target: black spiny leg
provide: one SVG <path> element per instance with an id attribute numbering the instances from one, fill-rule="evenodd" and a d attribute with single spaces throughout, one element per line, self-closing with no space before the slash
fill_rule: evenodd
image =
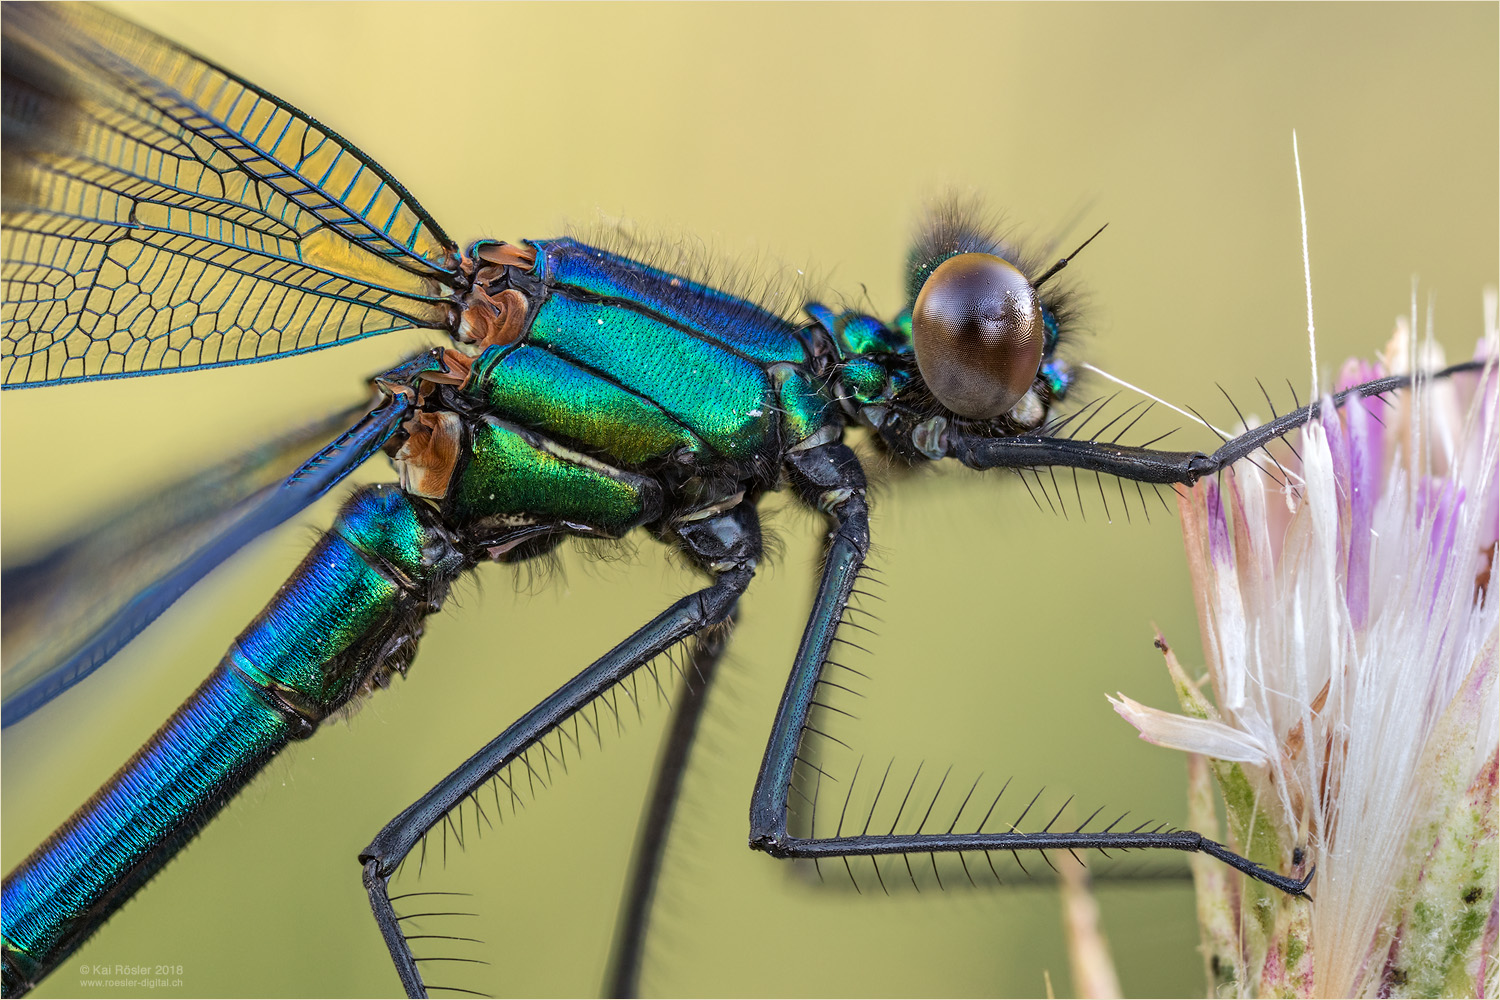
<path id="1" fill-rule="evenodd" d="M 969 436 L 950 431 L 945 452 L 973 469 L 1067 467 L 1111 475 L 1141 483 L 1192 485 L 1200 479 L 1219 472 L 1321 415 L 1323 403 L 1320 399 L 1252 429 L 1226 442 L 1212 454 L 1164 451 L 1092 440 L 1080 440 L 1035 434 L 1000 437 Z M 1482 370 L 1484 362 L 1471 361 L 1453 365 L 1432 374 L 1394 375 L 1343 390 L 1330 397 L 1336 408 L 1351 399 L 1377 397 L 1410 386 L 1414 380 L 1443 379 L 1456 374 Z"/>
<path id="2" fill-rule="evenodd" d="M 833 525 L 816 598 L 778 712 L 752 798 L 750 845 L 778 857 L 822 858 L 939 852 L 1106 849 L 1164 849 L 1206 853 L 1259 880 L 1294 895 L 1303 895 L 1312 875 L 1298 881 L 1263 868 L 1195 832 L 1041 832 L 865 834 L 827 838 L 795 837 L 788 833 L 788 794 L 815 691 L 856 579 L 870 546 L 864 476 L 855 454 L 839 442 L 789 456 L 792 485 L 803 500 L 827 513 Z M 1123 457 L 1126 463 L 1140 461 L 1138 451 Z"/>
<path id="3" fill-rule="evenodd" d="M 360 855 L 364 883 L 375 917 L 408 997 L 427 996 L 427 988 L 401 927 L 388 892 L 388 880 L 406 856 L 453 809 L 573 714 L 637 669 L 685 639 L 726 622 L 749 583 L 761 554 L 761 538 L 755 510 L 747 504 L 718 517 L 685 525 L 678 532 L 679 543 L 695 562 L 715 576 L 710 586 L 683 597 L 545 699 L 389 823 Z"/>
<path id="4" fill-rule="evenodd" d="M 686 768 L 716 670 L 734 627 L 732 615 L 722 626 L 700 634 L 695 639 L 676 700 L 668 733 L 656 766 L 650 797 L 636 837 L 629 879 L 622 902 L 606 978 L 606 997 L 637 997 L 640 972 L 654 894 Z"/>

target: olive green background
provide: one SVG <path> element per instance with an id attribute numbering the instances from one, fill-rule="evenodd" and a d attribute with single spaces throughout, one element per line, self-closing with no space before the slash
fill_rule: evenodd
<path id="1" fill-rule="evenodd" d="M 529 6 L 127 5 L 122 10 L 304 109 L 360 145 L 401 179 L 455 239 L 539 237 L 622 217 L 669 241 L 687 238 L 751 273 L 804 274 L 816 290 L 894 312 L 907 236 L 925 199 L 948 189 L 975 190 L 1035 239 L 1069 245 L 1106 221 L 1111 226 L 1069 272 L 1088 294 L 1079 354 L 1228 426 L 1235 418 L 1214 383 L 1263 414 L 1256 377 L 1284 404 L 1288 378 L 1305 398 L 1309 370 L 1292 128 L 1300 137 L 1321 358 L 1325 366 L 1381 346 L 1416 293 L 1453 355 L 1467 354 L 1480 331 L 1481 289 L 1497 276 L 1497 17 L 1495 5 Z M 1198 663 L 1195 616 L 1174 518 L 1087 501 L 1088 522 L 1038 509 L 1013 477 L 948 470 L 879 486 L 875 502 L 876 563 L 892 586 L 866 670 L 864 719 L 841 730 L 875 766 L 954 768 L 953 782 L 1036 791 L 1180 823 L 1184 814 L 1181 759 L 1141 743 L 1104 703 L 1106 690 L 1170 705 L 1152 622 Z M 213 826 L 43 987 L 38 996 L 118 994 L 84 986 L 81 965 L 181 965 L 183 986 L 148 995 L 372 995 L 398 990 L 366 906 L 355 856 L 385 820 L 542 696 L 694 582 L 646 539 L 635 559 L 597 565 L 571 552 L 561 577 L 519 593 L 509 570 L 482 571 L 434 621 L 409 679 L 274 764 Z M 749 789 L 811 592 L 820 527 L 791 510 L 772 519 L 785 551 L 754 586 L 689 784 L 657 911 L 643 987 L 650 992 L 709 995 L 1035 995 L 1072 992 L 1052 888 L 881 894 L 818 886 L 744 847 Z M 7 559 L 135 493 L 360 396 L 362 378 L 425 341 L 414 335 L 237 369 L 3 395 L 3 540 Z M 503 829 L 422 881 L 421 888 L 473 889 L 474 935 L 491 965 L 444 970 L 432 979 L 517 996 L 595 994 L 663 710 L 647 711 Z M 136 747 L 205 674 L 331 518 L 331 500 L 242 554 L 185 598 L 93 680 L 4 735 L 4 865 L 11 868 Z M 1128 995 L 1194 995 L 1204 990 L 1189 890 L 1180 885 L 1102 891 L 1105 924 Z M 1183 428 L 1179 447 L 1211 446 L 1205 431 Z M 382 459 L 361 476 L 392 478 Z"/>

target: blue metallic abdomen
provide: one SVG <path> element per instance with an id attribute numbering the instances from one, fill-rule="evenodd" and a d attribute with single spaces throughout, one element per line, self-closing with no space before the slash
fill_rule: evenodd
<path id="1" fill-rule="evenodd" d="M 75 949 L 164 864 L 290 741 L 309 737 L 323 719 L 347 706 L 361 691 L 383 685 L 411 659 L 423 616 L 437 609 L 463 562 L 426 510 L 393 486 L 369 486 L 354 493 L 337 519 L 263 611 L 238 638 L 214 672 L 149 741 L 96 794 L 8 876 L 4 884 L 4 993 L 9 996 L 24 992 Z"/>

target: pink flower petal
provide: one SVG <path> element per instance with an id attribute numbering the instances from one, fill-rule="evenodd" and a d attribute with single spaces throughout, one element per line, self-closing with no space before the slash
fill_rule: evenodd
<path id="1" fill-rule="evenodd" d="M 1380 495 L 1380 478 L 1383 472 L 1384 445 L 1382 428 L 1364 406 L 1353 406 L 1348 409 L 1350 448 L 1350 532 L 1346 587 L 1346 599 L 1354 628 L 1363 632 L 1368 622 L 1369 614 L 1371 532 L 1375 507 Z"/>

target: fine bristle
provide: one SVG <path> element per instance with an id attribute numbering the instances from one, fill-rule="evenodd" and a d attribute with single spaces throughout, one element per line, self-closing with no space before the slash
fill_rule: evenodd
<path id="1" fill-rule="evenodd" d="M 795 268 L 764 252 L 724 253 L 700 237 L 649 229 L 626 219 L 602 217 L 591 224 L 566 226 L 567 234 L 585 244 L 685 278 L 742 299 L 790 323 L 799 323 L 803 303 L 817 298 L 815 284 L 805 268 Z"/>

